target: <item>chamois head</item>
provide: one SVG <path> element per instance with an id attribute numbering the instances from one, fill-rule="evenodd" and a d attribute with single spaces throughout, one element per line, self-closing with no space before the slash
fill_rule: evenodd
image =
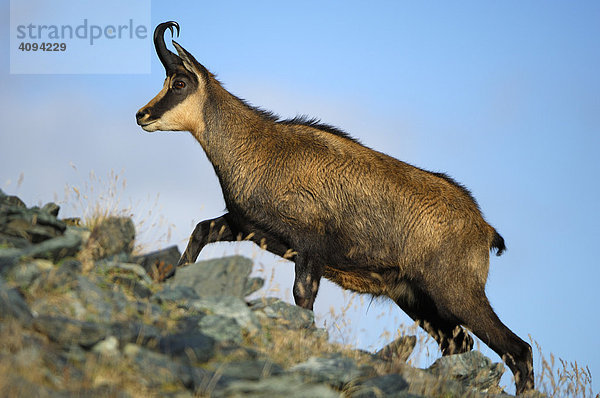
<path id="1" fill-rule="evenodd" d="M 159 24 L 154 31 L 154 43 L 157 54 L 166 71 L 166 77 L 162 90 L 146 105 L 139 110 L 136 115 L 137 124 L 141 126 L 145 131 L 152 132 L 157 130 L 170 131 L 190 131 L 197 128 L 199 123 L 202 123 L 200 111 L 205 100 L 204 88 L 209 76 L 208 71 L 199 63 L 195 60 L 193 56 L 173 40 L 172 42 L 178 53 L 178 56 L 166 48 L 164 34 L 168 28 L 174 34 L 174 27 L 179 35 L 179 26 L 175 21 L 170 21 Z"/>

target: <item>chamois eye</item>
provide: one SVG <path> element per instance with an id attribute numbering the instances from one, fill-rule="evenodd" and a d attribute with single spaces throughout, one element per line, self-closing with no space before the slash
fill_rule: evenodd
<path id="1" fill-rule="evenodd" d="M 181 89 L 185 88 L 186 85 L 185 82 L 181 81 L 177 81 L 173 83 L 173 88 L 177 89 Z"/>

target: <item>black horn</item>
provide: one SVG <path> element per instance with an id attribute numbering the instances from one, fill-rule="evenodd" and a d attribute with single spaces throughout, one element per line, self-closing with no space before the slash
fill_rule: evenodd
<path id="1" fill-rule="evenodd" d="M 168 28 L 171 32 L 172 36 L 174 36 L 174 32 L 173 28 L 175 28 L 177 32 L 177 36 L 179 36 L 180 27 L 176 21 L 170 21 L 159 24 L 154 31 L 154 37 L 153 39 L 157 54 L 165 69 L 167 74 L 178 65 L 182 64 L 181 59 L 175 54 L 166 48 L 166 45 L 164 39 L 164 33 Z"/>

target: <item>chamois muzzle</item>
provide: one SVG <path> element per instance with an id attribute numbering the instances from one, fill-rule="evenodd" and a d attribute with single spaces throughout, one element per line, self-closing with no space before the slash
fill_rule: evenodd
<path id="1" fill-rule="evenodd" d="M 177 36 L 179 36 L 180 27 L 176 21 L 168 21 L 158 25 L 155 30 L 153 39 L 156 51 L 159 58 L 165 69 L 167 75 L 179 65 L 183 65 L 181 59 L 175 54 L 166 48 L 166 45 L 164 39 L 164 34 L 167 29 L 171 30 L 171 35 L 174 36 L 174 32 L 173 28 L 175 28 L 177 32 Z"/>
<path id="2" fill-rule="evenodd" d="M 144 118 L 148 117 L 150 114 L 149 110 L 146 108 L 142 108 L 141 110 L 136 113 L 136 120 L 138 125 L 144 125 Z"/>

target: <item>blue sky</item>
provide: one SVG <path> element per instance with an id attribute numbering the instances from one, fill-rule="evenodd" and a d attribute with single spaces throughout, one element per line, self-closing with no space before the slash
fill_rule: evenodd
<path id="1" fill-rule="evenodd" d="M 545 1 L 515 2 L 351 2 L 151 2 L 151 25 L 174 19 L 181 25 L 180 43 L 217 76 L 232 93 L 284 117 L 307 114 L 344 129 L 366 145 L 429 170 L 446 172 L 472 190 L 489 222 L 504 236 L 509 250 L 501 258 L 492 257 L 487 293 L 500 318 L 523 339 L 530 335 L 549 353 L 590 367 L 595 378 L 594 391 L 600 391 L 599 289 L 600 265 L 594 249 L 599 243 L 600 105 L 600 3 Z M 199 145 L 186 133 L 144 133 L 135 123 L 134 113 L 160 90 L 165 73 L 155 55 L 151 54 L 151 74 L 61 75 L 9 75 L 9 37 L 6 28 L 0 35 L 2 53 L 0 108 L 3 123 L 0 138 L 0 189 L 20 196 L 30 205 L 62 199 L 65 185 L 84 186 L 90 171 L 105 177 L 111 170 L 122 172 L 128 184 L 122 195 L 124 204 L 133 203 L 137 214 L 146 211 L 159 193 L 158 211 L 173 227 L 172 237 L 159 245 L 178 244 L 181 250 L 195 222 L 222 214 L 224 206 L 217 180 Z M 353 328 L 344 337 L 362 347 L 377 348 L 382 330 L 394 331 L 400 322 L 410 323 L 400 310 L 366 300 L 347 314 Z M 258 268 L 275 269 L 275 282 L 281 286 L 280 296 L 289 298 L 294 267 L 246 244 L 207 246 L 201 258 L 238 253 L 254 256 Z M 317 302 L 316 313 L 325 314 L 331 306 L 342 308 L 343 295 L 332 284 L 323 284 Z M 1 0 L 1 10 L 8 27 L 9 1 Z M 65 203 L 64 216 L 76 211 L 72 203 Z M 98 57 L 114 56 L 109 50 L 98 50 Z M 159 236 L 166 226 L 156 226 Z"/>

